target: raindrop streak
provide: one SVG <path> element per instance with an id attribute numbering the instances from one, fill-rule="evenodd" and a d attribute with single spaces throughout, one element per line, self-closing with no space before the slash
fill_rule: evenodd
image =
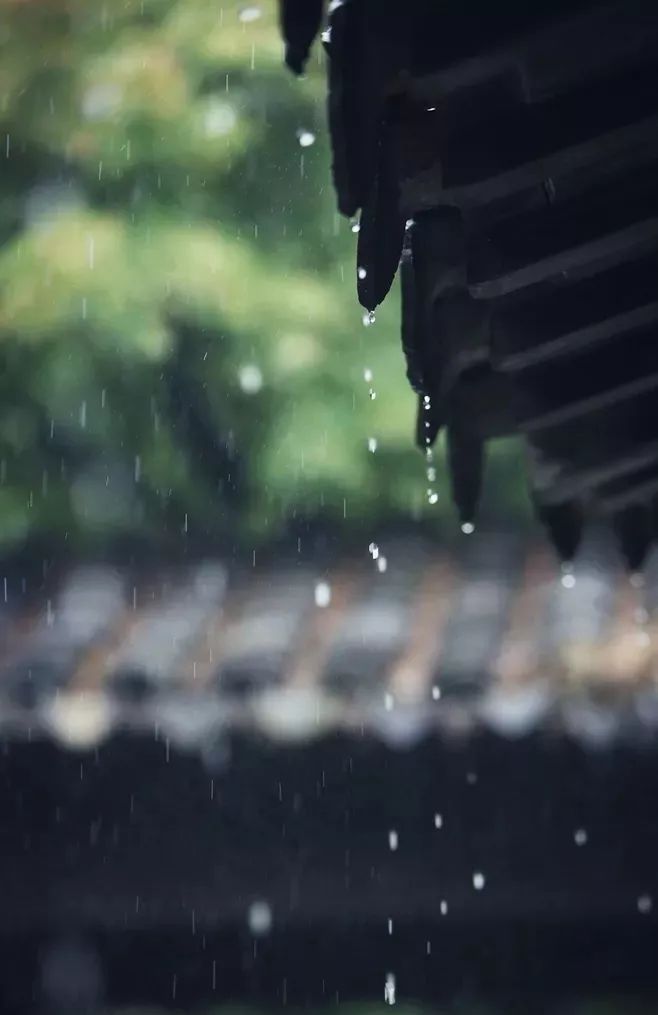
<path id="1" fill-rule="evenodd" d="M 397 851 L 399 842 L 397 830 L 393 829 L 389 831 L 388 836 L 389 847 L 391 851 Z"/>
<path id="2" fill-rule="evenodd" d="M 575 831 L 574 836 L 574 840 L 577 846 L 583 846 L 587 844 L 588 838 L 587 833 L 585 829 L 580 828 Z"/>
<path id="3" fill-rule="evenodd" d="M 484 875 L 480 872 L 475 872 L 473 875 L 473 886 L 476 891 L 480 891 L 484 889 L 485 885 L 485 879 Z"/>
<path id="4" fill-rule="evenodd" d="M 368 448 L 369 452 L 373 454 L 376 452 L 378 444 L 376 437 L 369 437 L 368 440 Z"/>
<path id="5" fill-rule="evenodd" d="M 441 698 L 441 693 L 440 688 L 436 685 L 435 684 L 432 688 L 432 696 L 433 700 L 437 701 Z"/>
<path id="6" fill-rule="evenodd" d="M 377 570 L 381 573 L 386 572 L 387 568 L 387 558 L 383 555 L 378 557 L 377 562 Z"/>
<path id="7" fill-rule="evenodd" d="M 442 900 L 440 903 L 440 912 L 442 916 L 443 916 L 447 915 L 448 911 L 448 905 L 446 901 Z"/>
<path id="8" fill-rule="evenodd" d="M 392 694 L 386 692 L 385 697 L 385 707 L 386 711 L 392 711 L 394 706 L 394 699 Z"/>
<path id="9" fill-rule="evenodd" d="M 387 1004 L 392 1005 L 396 1004 L 396 981 L 393 973 L 387 973 L 385 981 L 384 994 L 384 999 Z"/>
<path id="10" fill-rule="evenodd" d="M 388 933 L 390 937 L 393 933 L 393 922 L 392 918 L 388 918 Z"/>
<path id="11" fill-rule="evenodd" d="M 323 581 L 316 583 L 314 593 L 315 602 L 318 607 L 323 608 L 327 607 L 331 601 L 331 586 L 326 582 Z"/>
<path id="12" fill-rule="evenodd" d="M 437 812 L 434 816 L 434 827 L 437 829 L 441 829 L 443 826 L 443 821 L 442 816 Z"/>

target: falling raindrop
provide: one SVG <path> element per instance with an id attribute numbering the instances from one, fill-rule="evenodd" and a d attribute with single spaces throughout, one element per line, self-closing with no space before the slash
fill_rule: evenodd
<path id="1" fill-rule="evenodd" d="M 471 522 L 468 521 L 461 524 L 461 530 L 463 534 L 468 535 L 472 534 L 475 530 L 475 525 Z"/>
<path id="2" fill-rule="evenodd" d="M 574 589 L 576 582 L 576 577 L 571 573 L 566 573 L 562 575 L 561 582 L 562 586 L 566 589 Z"/>
<path id="3" fill-rule="evenodd" d="M 297 137 L 299 145 L 304 149 L 313 145 L 316 139 L 315 135 L 312 131 L 305 129 L 299 129 L 297 132 Z"/>
<path id="4" fill-rule="evenodd" d="M 368 448 L 369 452 L 373 454 L 376 452 L 378 444 L 376 437 L 369 437 L 368 440 Z"/>
<path id="5" fill-rule="evenodd" d="M 374 542 L 370 542 L 368 549 L 369 553 L 374 560 L 378 559 L 379 553 L 379 546 Z"/>
<path id="6" fill-rule="evenodd" d="M 369 368 L 365 368 L 363 376 L 366 383 L 371 383 L 373 380 L 373 371 Z"/>
<path id="7" fill-rule="evenodd" d="M 574 840 L 577 846 L 583 846 L 587 844 L 588 838 L 587 833 L 585 829 L 580 828 L 575 831 L 574 836 Z"/>
<path id="8" fill-rule="evenodd" d="M 252 4 L 245 6 L 239 11 L 238 16 L 241 23 L 253 23 L 261 17 L 262 13 L 261 8 L 257 5 Z"/>
<path id="9" fill-rule="evenodd" d="M 434 825 L 436 829 L 441 829 L 443 826 L 443 819 L 441 814 L 437 813 L 434 816 Z"/>
<path id="10" fill-rule="evenodd" d="M 647 894 L 642 894 L 637 901 L 637 907 L 640 913 L 647 915 L 652 911 L 653 905 L 653 901 L 651 896 Z"/>
<path id="11" fill-rule="evenodd" d="M 386 711 L 392 711 L 394 706 L 394 699 L 392 694 L 386 692 L 385 697 L 385 707 Z"/>
<path id="12" fill-rule="evenodd" d="M 440 700 L 441 695 L 441 691 L 438 685 L 434 685 L 432 688 L 432 698 L 436 701 Z"/>
<path id="13" fill-rule="evenodd" d="M 238 375 L 241 389 L 247 394 L 257 394 L 261 389 L 263 385 L 263 377 L 260 368 L 254 364 L 247 364 L 240 367 Z"/>
<path id="14" fill-rule="evenodd" d="M 446 901 L 442 900 L 440 903 L 440 912 L 442 916 L 443 916 L 447 915 L 448 911 L 448 905 Z"/>
<path id="15" fill-rule="evenodd" d="M 386 975 L 384 991 L 384 1002 L 390 1005 L 395 1005 L 396 1001 L 396 980 L 394 974 L 389 972 Z"/>
<path id="16" fill-rule="evenodd" d="M 393 933 L 393 922 L 392 918 L 388 918 L 388 933 L 390 937 Z"/>
<path id="17" fill-rule="evenodd" d="M 398 840 L 398 835 L 397 830 L 393 829 L 389 831 L 388 836 L 389 847 L 391 851 L 396 851 L 398 848 L 399 838 Z"/>
<path id="18" fill-rule="evenodd" d="M 272 912 L 268 903 L 262 900 L 252 902 L 248 911 L 248 924 L 250 932 L 255 936 L 264 936 L 270 932 L 272 925 Z"/>
<path id="19" fill-rule="evenodd" d="M 432 506 L 438 502 L 439 498 L 438 494 L 434 491 L 428 489 L 428 501 Z"/>
<path id="20" fill-rule="evenodd" d="M 473 886 L 476 891 L 480 891 L 484 889 L 485 885 L 485 878 L 482 872 L 479 871 L 474 873 L 472 878 Z"/>
<path id="21" fill-rule="evenodd" d="M 368 393 L 369 395 L 370 400 L 375 400 L 377 396 L 375 390 L 371 388 Z"/>
<path id="22" fill-rule="evenodd" d="M 381 573 L 385 573 L 387 569 L 387 559 L 384 555 L 380 555 L 377 560 L 377 570 Z"/>
<path id="23" fill-rule="evenodd" d="M 318 607 L 323 608 L 327 607 L 331 601 L 331 587 L 326 581 L 321 581 L 315 584 L 314 594 L 315 602 Z"/>

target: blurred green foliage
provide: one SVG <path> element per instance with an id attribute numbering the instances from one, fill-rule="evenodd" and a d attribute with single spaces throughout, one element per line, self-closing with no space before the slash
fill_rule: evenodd
<path id="1" fill-rule="evenodd" d="M 0 0 L 0 548 L 40 533 L 78 545 L 128 532 L 164 540 L 274 537 L 292 518 L 324 516 L 348 525 L 358 519 L 440 517 L 448 498 L 429 508 L 422 460 L 412 445 L 414 401 L 405 381 L 394 296 L 370 329 L 363 326 L 353 286 L 355 236 L 335 212 L 324 118 L 324 71 L 319 50 L 304 81 L 295 81 L 283 70 L 274 4 L 173 0 Z M 505 448 L 497 498 L 506 504 L 519 500 Z M 376 398 L 370 399 L 363 369 L 373 369 Z"/>

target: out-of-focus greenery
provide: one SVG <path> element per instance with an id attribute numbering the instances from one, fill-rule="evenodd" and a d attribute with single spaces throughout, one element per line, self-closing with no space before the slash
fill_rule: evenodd
<path id="1" fill-rule="evenodd" d="M 128 531 L 177 540 L 185 532 L 210 541 L 232 532 L 250 538 L 275 535 L 290 517 L 325 515 L 342 520 L 441 515 L 448 495 L 432 508 L 426 504 L 423 462 L 412 445 L 414 401 L 405 382 L 394 296 L 366 330 L 353 292 L 354 235 L 335 213 L 324 117 L 324 72 L 318 51 L 305 80 L 296 82 L 283 70 L 274 4 L 180 0 L 0 0 L 0 548 L 42 531 L 75 543 Z M 370 399 L 363 369 L 373 369 L 376 399 Z"/>

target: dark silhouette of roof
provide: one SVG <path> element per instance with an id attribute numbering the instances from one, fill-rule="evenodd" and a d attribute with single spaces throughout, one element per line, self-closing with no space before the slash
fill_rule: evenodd
<path id="1" fill-rule="evenodd" d="M 658 530 L 658 108 L 658 12 L 644 2 L 529 5 L 439 4 L 430 0 L 384 3 L 379 0 L 336 0 L 328 5 L 324 42 L 328 57 L 328 105 L 338 206 L 345 215 L 360 215 L 357 285 L 362 305 L 372 311 L 385 297 L 399 268 L 403 301 L 402 337 L 410 382 L 418 395 L 417 443 L 427 450 L 445 430 L 454 500 L 463 523 L 475 518 L 489 440 L 518 433 L 528 447 L 528 469 L 535 508 L 561 558 L 572 560 L 588 518 L 610 519 L 630 569 L 639 569 Z M 287 63 L 299 74 L 323 15 L 322 4 L 281 1 Z"/>

